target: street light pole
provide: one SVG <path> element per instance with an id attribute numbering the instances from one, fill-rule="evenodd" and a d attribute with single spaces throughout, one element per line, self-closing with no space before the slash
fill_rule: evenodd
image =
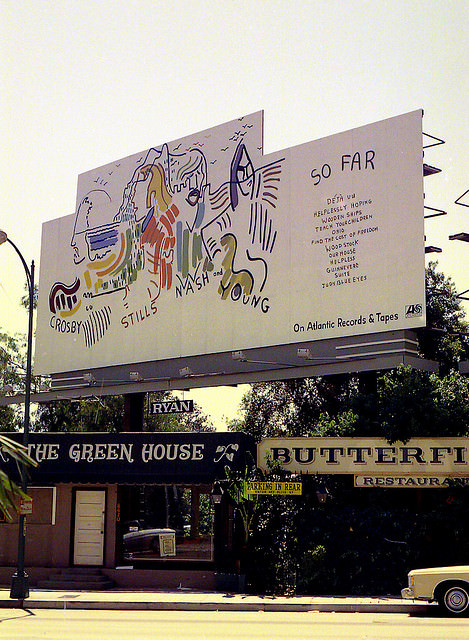
<path id="1" fill-rule="evenodd" d="M 30 412 L 31 383 L 32 375 L 32 347 L 33 325 L 34 293 L 34 261 L 31 262 L 31 267 L 29 268 L 23 256 L 17 246 L 9 239 L 4 231 L 0 230 L 0 244 L 7 242 L 12 246 L 18 255 L 23 265 L 26 274 L 29 298 L 28 311 L 27 359 L 26 364 L 26 372 L 24 418 L 23 444 L 27 449 L 29 442 Z M 25 571 L 25 534 L 26 524 L 25 515 L 20 513 L 19 518 L 17 571 L 12 577 L 10 596 L 12 598 L 23 600 L 29 596 L 29 578 Z M 21 463 L 20 468 L 22 489 L 25 494 L 27 491 L 27 477 L 25 464 Z"/>

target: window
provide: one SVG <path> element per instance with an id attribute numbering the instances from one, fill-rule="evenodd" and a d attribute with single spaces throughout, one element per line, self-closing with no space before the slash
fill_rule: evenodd
<path id="1" fill-rule="evenodd" d="M 123 562 L 134 564 L 158 561 L 213 561 L 213 509 L 210 498 L 211 487 L 199 485 L 184 486 L 178 485 L 154 485 L 156 486 L 121 487 L 118 510 L 120 523 Z"/>
<path id="2" fill-rule="evenodd" d="M 32 513 L 27 515 L 27 520 L 28 524 L 55 525 L 56 521 L 56 487 L 28 487 L 27 494 L 32 500 Z M 10 511 L 13 518 L 11 524 L 17 524 L 19 516 L 17 512 L 12 509 Z M 0 523 L 9 523 L 10 521 L 2 514 L 0 514 Z M 16 504 L 19 505 L 19 498 L 15 497 Z"/>

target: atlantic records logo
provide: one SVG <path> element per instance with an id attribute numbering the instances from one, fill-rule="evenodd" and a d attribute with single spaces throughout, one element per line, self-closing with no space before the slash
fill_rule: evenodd
<path id="1" fill-rule="evenodd" d="M 421 304 L 410 304 L 405 307 L 405 317 L 408 318 L 417 317 L 421 317 L 423 313 L 423 308 Z"/>

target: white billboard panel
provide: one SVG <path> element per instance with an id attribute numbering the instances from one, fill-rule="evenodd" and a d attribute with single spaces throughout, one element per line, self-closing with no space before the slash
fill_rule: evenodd
<path id="1" fill-rule="evenodd" d="M 422 144 L 422 111 L 416 111 L 266 156 L 262 156 L 262 112 L 142 152 L 79 176 L 76 214 L 45 223 L 43 229 L 35 372 L 39 373 L 59 372 L 267 346 L 418 327 L 425 324 Z"/>

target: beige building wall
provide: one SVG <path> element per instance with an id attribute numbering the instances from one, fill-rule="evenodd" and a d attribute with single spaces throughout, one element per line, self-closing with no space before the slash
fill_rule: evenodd
<path id="1" fill-rule="evenodd" d="M 74 491 L 75 488 L 91 488 L 91 485 L 63 484 L 55 485 L 55 497 L 53 493 L 53 487 L 41 488 L 30 488 L 29 493 L 33 499 L 33 512 L 31 516 L 26 516 L 25 560 L 25 567 L 68 567 L 72 563 Z M 106 488 L 106 502 L 104 566 L 112 569 L 115 565 L 115 549 L 117 485 L 104 486 L 98 488 Z M 0 567 L 16 567 L 18 546 L 18 517 L 15 513 L 12 523 L 4 522 L 0 523 Z"/>

